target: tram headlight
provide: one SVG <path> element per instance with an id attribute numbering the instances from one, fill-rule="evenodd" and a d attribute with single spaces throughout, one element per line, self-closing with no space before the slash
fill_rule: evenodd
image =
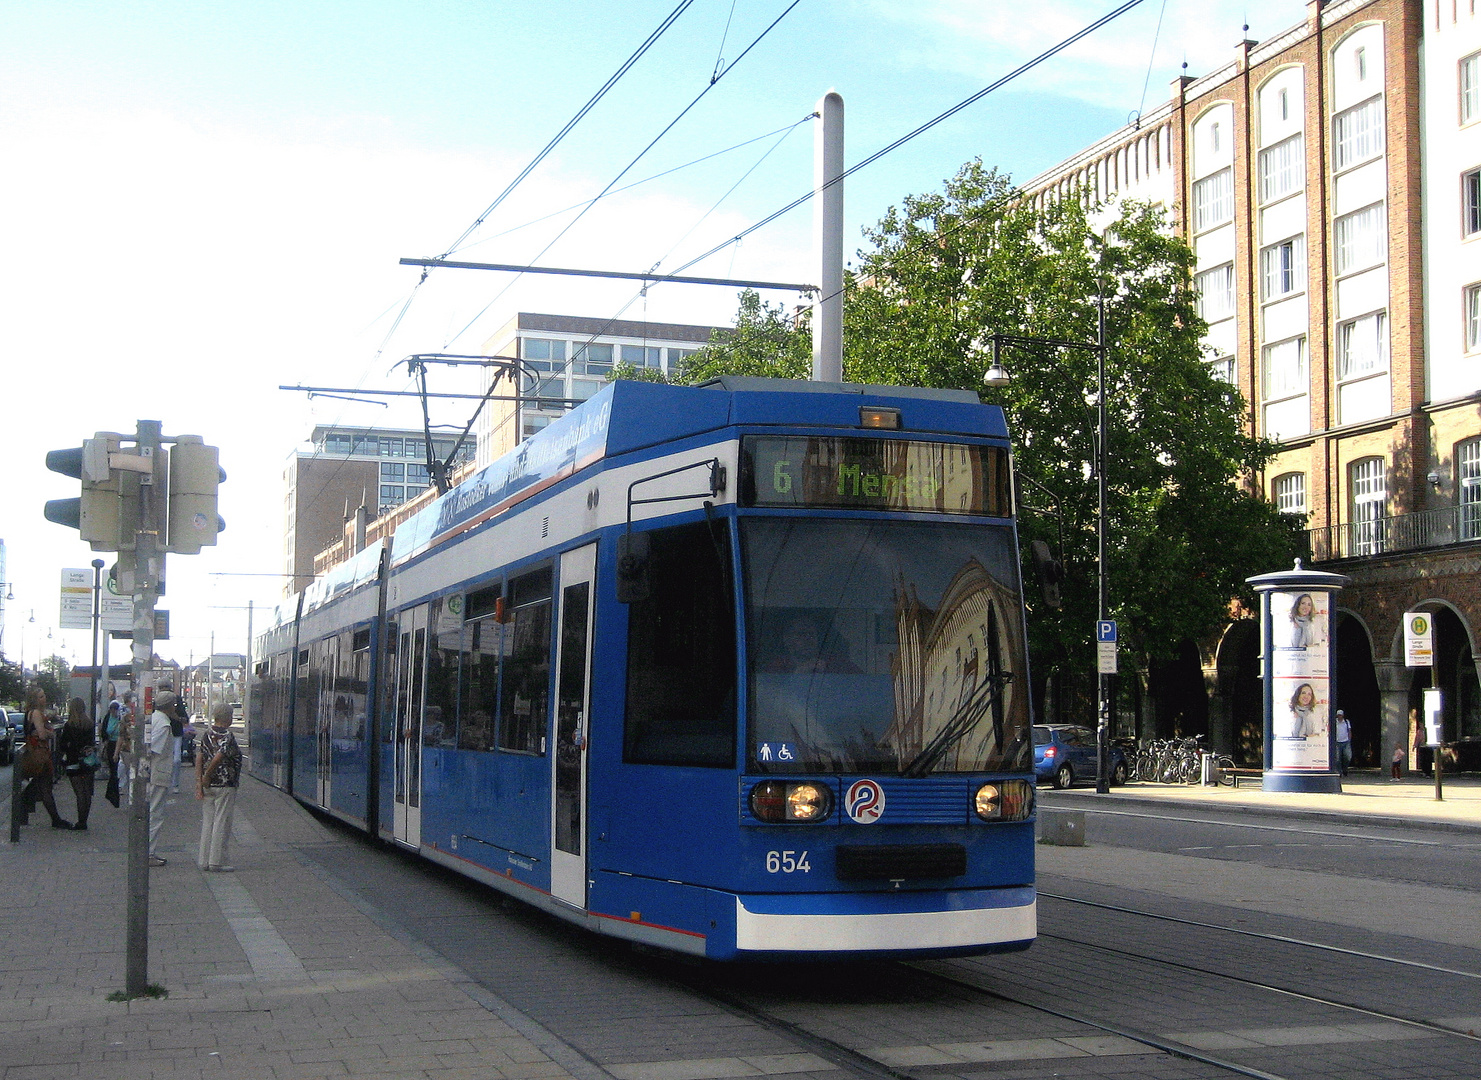
<path id="1" fill-rule="evenodd" d="M 758 820 L 775 823 L 786 822 L 815 822 L 824 820 L 830 815 L 832 807 L 832 794 L 827 786 L 814 782 L 789 782 L 769 780 L 757 784 L 751 790 L 749 800 L 752 813 Z"/>
<path id="2" fill-rule="evenodd" d="M 1033 814 L 1035 793 L 1033 785 L 1029 781 L 1015 779 L 981 785 L 974 795 L 974 811 L 983 821 L 1023 821 Z"/>

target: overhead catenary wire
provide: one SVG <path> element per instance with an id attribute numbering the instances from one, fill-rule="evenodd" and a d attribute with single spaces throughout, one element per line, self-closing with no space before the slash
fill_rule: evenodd
<path id="1" fill-rule="evenodd" d="M 576 215 L 529 263 L 535 264 L 578 223 L 593 206 L 612 191 L 619 181 L 693 109 L 702 101 L 704 97 L 772 32 L 802 0 L 793 1 L 729 64 L 709 81 L 703 89 L 603 188 L 601 192 Z M 521 278 L 517 274 L 460 330 L 443 344 L 443 348 L 449 347 L 465 333 Z"/>
<path id="2" fill-rule="evenodd" d="M 603 85 L 577 112 L 476 219 L 459 236 L 441 256 L 445 258 L 457 250 L 459 245 L 473 233 L 574 128 L 678 19 L 695 0 L 682 0 L 678 5 L 634 52 L 618 68 Z M 420 289 L 429 276 L 430 270 L 425 268 L 413 286 L 371 360 L 370 368 L 379 361 L 415 301 Z"/>
<path id="3" fill-rule="evenodd" d="M 784 134 L 814 118 L 816 114 L 810 113 L 795 122 L 710 153 L 615 189 L 607 194 L 616 195 L 624 193 L 646 184 L 740 149 L 776 135 Z M 581 201 L 485 237 L 465 246 L 465 251 L 559 216 L 595 202 L 594 198 Z"/>
<path id="4" fill-rule="evenodd" d="M 865 168 L 1031 70 L 1140 4 L 1143 0 L 1126 0 L 1126 2 L 935 117 L 846 169 L 826 186 L 840 182 Z M 716 254 L 809 201 L 815 192 L 809 191 L 751 226 L 678 268 L 674 273 L 679 273 Z"/>

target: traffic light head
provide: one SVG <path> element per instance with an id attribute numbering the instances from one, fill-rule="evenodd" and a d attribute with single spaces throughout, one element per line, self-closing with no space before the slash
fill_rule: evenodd
<path id="1" fill-rule="evenodd" d="M 47 468 L 81 481 L 81 497 L 47 501 L 43 512 L 47 520 L 77 529 L 82 539 L 88 541 L 94 550 L 117 550 L 119 545 L 122 497 L 118 475 L 110 470 L 109 454 L 118 450 L 122 437 L 116 433 L 100 432 L 79 447 L 51 451 L 46 454 Z"/>
<path id="2" fill-rule="evenodd" d="M 218 487 L 226 476 L 219 466 L 219 451 L 217 447 L 205 445 L 199 436 L 179 436 L 170 452 L 167 538 L 166 549 L 171 553 L 196 554 L 204 546 L 214 545 L 224 523 L 217 513 Z"/>

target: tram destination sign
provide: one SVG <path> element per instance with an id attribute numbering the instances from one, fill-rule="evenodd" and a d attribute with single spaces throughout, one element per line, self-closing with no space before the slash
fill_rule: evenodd
<path id="1" fill-rule="evenodd" d="M 742 442 L 742 504 L 760 507 L 857 509 L 1008 516 L 1011 512 L 1006 448 L 954 442 L 825 436 L 746 436 Z"/>

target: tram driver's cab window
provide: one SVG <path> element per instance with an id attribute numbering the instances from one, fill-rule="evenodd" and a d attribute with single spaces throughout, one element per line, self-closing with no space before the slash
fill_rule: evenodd
<path id="1" fill-rule="evenodd" d="M 499 747 L 505 750 L 541 754 L 545 752 L 545 736 L 548 722 L 552 632 L 552 569 L 545 567 L 511 580 L 509 584 L 509 623 L 505 632 L 500 708 Z"/>
<path id="2" fill-rule="evenodd" d="M 630 763 L 724 767 L 734 765 L 736 734 L 736 648 L 728 529 L 721 523 L 699 523 L 651 531 L 644 575 L 647 595 L 628 604 L 629 615 L 627 691 L 624 760 Z"/>

